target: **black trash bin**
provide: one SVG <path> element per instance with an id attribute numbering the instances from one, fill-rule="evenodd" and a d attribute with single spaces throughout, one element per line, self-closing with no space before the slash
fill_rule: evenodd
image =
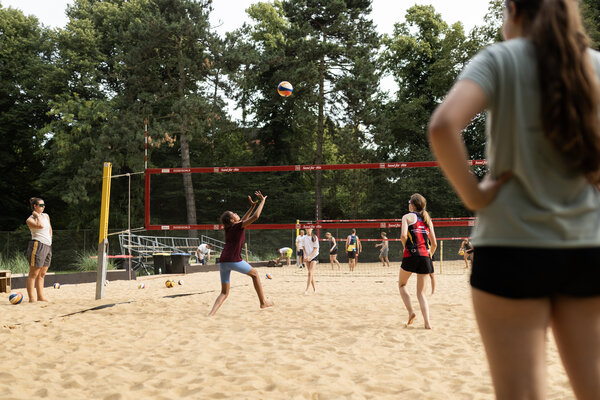
<path id="1" fill-rule="evenodd" d="M 170 254 L 168 253 L 153 253 L 154 274 L 157 275 L 167 273 L 169 273 L 171 263 Z"/>
<path id="2" fill-rule="evenodd" d="M 185 274 L 189 265 L 189 261 L 190 255 L 189 253 L 171 253 L 171 259 L 172 263 L 170 273 L 181 274 Z"/>

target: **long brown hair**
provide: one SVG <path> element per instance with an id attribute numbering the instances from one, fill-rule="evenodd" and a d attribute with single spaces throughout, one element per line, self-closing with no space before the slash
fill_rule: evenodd
<path id="1" fill-rule="evenodd" d="M 232 226 L 233 225 L 232 221 L 233 217 L 233 212 L 230 211 L 226 211 L 221 215 L 220 220 L 226 230 Z"/>
<path id="2" fill-rule="evenodd" d="M 426 200 L 421 194 L 415 193 L 410 197 L 410 202 L 415 208 L 417 213 L 427 226 L 431 229 L 432 225 L 432 221 L 429 214 L 426 209 L 427 204 Z"/>
<path id="3" fill-rule="evenodd" d="M 585 175 L 591 183 L 600 183 L 600 122 L 598 113 L 600 104 L 600 91 L 588 51 L 589 39 L 585 33 L 578 7 L 578 2 L 574 0 L 506 0 L 506 7 L 512 1 L 516 6 L 517 14 L 523 13 L 524 23 L 530 26 L 528 34 L 535 46 L 541 96 L 542 127 L 546 137 L 571 166 Z"/>

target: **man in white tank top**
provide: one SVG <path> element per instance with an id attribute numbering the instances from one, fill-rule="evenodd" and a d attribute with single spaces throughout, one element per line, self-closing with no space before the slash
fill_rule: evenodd
<path id="1" fill-rule="evenodd" d="M 45 205 L 43 199 L 34 197 L 29 200 L 32 208 L 32 214 L 26 221 L 31 232 L 32 238 L 28 246 L 28 259 L 30 267 L 26 285 L 29 301 L 36 302 L 33 293 L 34 286 L 36 289 L 38 301 L 47 301 L 43 295 L 44 281 L 45 275 L 50 265 L 52 256 L 52 228 L 48 214 L 44 213 Z"/>

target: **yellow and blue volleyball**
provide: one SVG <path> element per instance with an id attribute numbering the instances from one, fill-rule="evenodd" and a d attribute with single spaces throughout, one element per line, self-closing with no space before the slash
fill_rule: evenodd
<path id="1" fill-rule="evenodd" d="M 10 303 L 15 305 L 21 303 L 23 299 L 23 294 L 20 292 L 15 292 L 17 293 L 12 293 L 9 297 L 9 299 Z"/>
<path id="2" fill-rule="evenodd" d="M 165 286 L 168 288 L 171 288 L 175 286 L 175 282 L 174 281 L 169 279 L 165 282 Z"/>
<path id="3" fill-rule="evenodd" d="M 56 282 L 56 284 L 55 282 L 53 286 L 54 288 L 55 289 L 60 289 L 61 286 L 60 283 Z"/>
<path id="4" fill-rule="evenodd" d="M 286 97 L 292 95 L 293 91 L 293 86 L 287 81 L 284 81 L 280 82 L 277 88 L 278 94 L 284 97 Z"/>
<path id="5" fill-rule="evenodd" d="M 109 280 L 105 280 L 104 285 L 104 286 L 108 286 L 109 284 Z"/>
<path id="6" fill-rule="evenodd" d="M 268 273 L 266 275 L 267 280 L 268 279 L 272 279 L 272 275 Z"/>
<path id="7" fill-rule="evenodd" d="M 141 282 L 143 283 L 141 283 L 138 285 L 138 289 L 144 289 L 146 287 L 145 283 Z"/>

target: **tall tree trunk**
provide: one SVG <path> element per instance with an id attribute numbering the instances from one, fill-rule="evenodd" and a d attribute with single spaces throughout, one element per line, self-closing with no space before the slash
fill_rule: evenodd
<path id="1" fill-rule="evenodd" d="M 319 67 L 319 86 L 318 109 L 318 115 L 317 136 L 315 164 L 322 164 L 322 150 L 324 134 L 324 109 L 325 97 L 324 93 L 325 73 L 325 53 L 321 57 Z M 320 220 L 322 215 L 321 202 L 321 187 L 322 171 L 317 169 L 315 179 L 315 211 L 316 219 Z M 322 39 L 322 49 L 326 43 L 327 36 L 325 32 L 323 32 Z"/>
<path id="2" fill-rule="evenodd" d="M 353 217 L 354 219 L 358 218 L 359 210 L 359 203 L 360 199 L 357 195 L 353 195 L 351 200 L 353 205 L 352 209 L 353 209 Z M 359 137 L 358 124 L 355 123 L 353 129 L 353 133 L 356 149 L 360 149 Z M 360 189 L 360 180 L 361 170 L 354 170 L 354 189 Z M 355 152 L 353 153 L 352 162 L 357 164 L 359 160 Z"/>
<path id="3" fill-rule="evenodd" d="M 211 135 L 211 166 L 215 166 L 215 144 L 216 124 L 217 118 L 216 120 L 217 112 L 216 114 L 217 107 L 218 93 L 218 89 L 220 78 L 220 71 L 218 68 L 215 74 L 215 79 L 213 97 L 212 107 L 211 114 L 212 112 Z"/>
<path id="4" fill-rule="evenodd" d="M 196 214 L 195 199 L 191 174 L 187 173 L 183 175 L 183 181 L 187 213 L 187 224 L 191 225 L 195 225 L 197 222 Z M 191 168 L 188 137 L 187 117 L 186 110 L 183 110 L 182 115 L 182 120 L 180 136 L 180 144 L 182 168 Z M 183 38 L 180 39 L 179 58 L 179 63 L 178 67 L 179 71 L 179 96 L 182 101 L 185 97 L 185 88 L 186 78 L 185 71 L 182 60 L 183 55 L 181 46 Z M 189 237 L 194 238 L 198 238 L 198 232 L 194 230 L 189 230 Z"/>

